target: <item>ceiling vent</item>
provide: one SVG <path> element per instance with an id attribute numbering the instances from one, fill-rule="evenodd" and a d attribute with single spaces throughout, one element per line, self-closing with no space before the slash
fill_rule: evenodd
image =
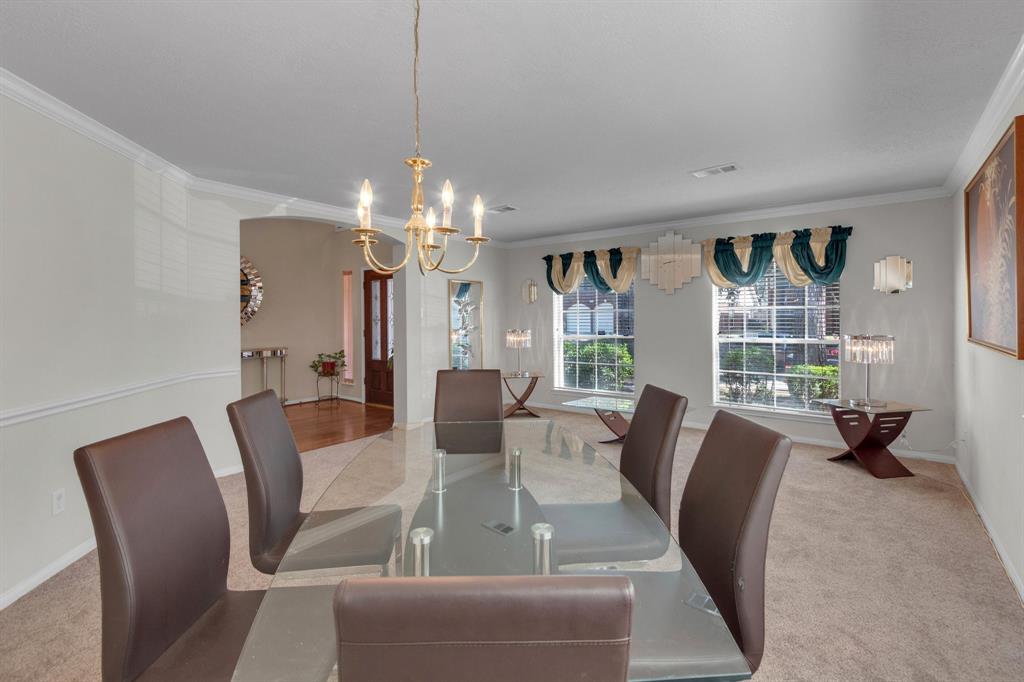
<path id="1" fill-rule="evenodd" d="M 486 208 L 488 213 L 499 214 L 511 212 L 517 210 L 517 208 L 513 206 L 507 204 L 503 204 Z"/>
<path id="2" fill-rule="evenodd" d="M 699 169 L 691 172 L 692 175 L 697 178 L 701 178 L 733 172 L 738 170 L 738 166 L 734 163 L 725 164 Z"/>

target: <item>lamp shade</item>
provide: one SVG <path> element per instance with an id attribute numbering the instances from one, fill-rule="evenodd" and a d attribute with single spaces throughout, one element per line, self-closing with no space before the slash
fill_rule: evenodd
<path id="1" fill-rule="evenodd" d="M 510 329 L 506 331 L 506 348 L 531 348 L 532 331 L 528 329 Z"/>
<path id="2" fill-rule="evenodd" d="M 886 335 L 843 335 L 843 358 L 845 362 L 864 364 L 894 364 L 894 337 Z"/>

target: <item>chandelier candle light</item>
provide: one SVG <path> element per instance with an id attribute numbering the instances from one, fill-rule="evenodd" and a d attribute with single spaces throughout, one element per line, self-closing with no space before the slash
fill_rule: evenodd
<path id="1" fill-rule="evenodd" d="M 516 376 L 526 376 L 522 369 L 522 348 L 531 348 L 532 333 L 530 329 L 510 329 L 506 331 L 506 348 L 517 348 L 518 356 L 517 371 L 513 374 Z"/>
<path id="2" fill-rule="evenodd" d="M 870 399 L 870 372 L 872 364 L 894 364 L 894 337 L 885 335 L 844 335 L 843 339 L 844 351 L 844 361 L 850 363 L 865 364 L 865 385 L 864 398 L 852 399 L 850 403 L 857 406 L 874 407 L 885 407 L 887 402 Z"/>
<path id="3" fill-rule="evenodd" d="M 452 226 L 452 212 L 454 204 L 454 192 L 450 180 L 445 181 L 441 194 L 442 214 L 440 227 L 436 223 L 436 214 L 430 206 L 424 216 L 423 170 L 431 166 L 431 162 L 420 155 L 420 102 L 418 84 L 419 58 L 419 31 L 420 1 L 415 0 L 413 86 L 415 105 L 415 155 L 405 159 L 404 163 L 412 169 L 413 183 L 411 206 L 412 214 L 405 226 L 406 236 L 406 248 L 403 260 L 394 266 L 385 266 L 373 255 L 371 247 L 379 242 L 374 238 L 381 230 L 372 226 L 371 213 L 373 194 L 369 179 L 363 181 L 357 211 L 360 226 L 351 229 L 359 237 L 352 242 L 362 248 L 365 261 L 376 273 L 391 274 L 399 271 L 408 264 L 414 249 L 421 274 L 435 270 L 450 274 L 463 273 L 476 262 L 481 245 L 490 240 L 482 235 L 482 222 L 484 207 L 481 197 L 477 195 L 473 203 L 474 233 L 464 239 L 473 246 L 473 253 L 468 263 L 459 269 L 442 267 L 447 251 L 449 238 L 459 233 L 459 229 Z"/>

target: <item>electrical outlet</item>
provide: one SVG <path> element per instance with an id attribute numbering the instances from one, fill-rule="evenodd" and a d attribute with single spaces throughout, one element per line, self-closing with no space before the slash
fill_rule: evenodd
<path id="1" fill-rule="evenodd" d="M 65 511 L 65 489 L 63 488 L 52 491 L 51 507 L 52 505 L 52 515 L 55 516 Z"/>

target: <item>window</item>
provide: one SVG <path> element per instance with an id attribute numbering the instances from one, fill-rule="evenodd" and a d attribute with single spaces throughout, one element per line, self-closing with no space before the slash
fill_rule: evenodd
<path id="1" fill-rule="evenodd" d="M 632 286 L 625 294 L 600 293 L 586 278 L 574 293 L 562 296 L 554 295 L 555 365 L 555 385 L 561 388 L 585 391 L 634 393 L 634 290 Z"/>
<path id="2" fill-rule="evenodd" d="M 353 367 L 356 361 L 354 347 L 354 310 L 352 284 L 352 271 L 343 271 L 342 276 L 342 349 L 345 355 L 346 365 L 342 375 L 342 382 L 349 384 L 354 383 Z"/>
<path id="3" fill-rule="evenodd" d="M 812 284 L 802 288 L 791 285 L 774 262 L 764 277 L 752 286 L 714 290 L 715 402 L 730 405 L 745 405 L 776 410 L 823 412 L 825 408 L 812 400 L 820 398 L 839 398 L 840 288 L 839 283 L 823 286 Z"/>

